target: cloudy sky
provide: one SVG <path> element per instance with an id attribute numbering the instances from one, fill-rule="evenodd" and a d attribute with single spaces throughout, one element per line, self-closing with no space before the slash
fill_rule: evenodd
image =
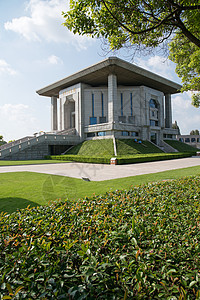
<path id="1" fill-rule="evenodd" d="M 62 11 L 67 11 L 68 7 L 68 0 L 0 0 L 0 7 L 0 115 L 0 135 L 3 135 L 6 141 L 20 138 L 27 135 L 31 135 L 36 132 L 41 131 L 50 131 L 50 99 L 37 95 L 35 91 L 45 86 L 95 63 L 96 63 L 112 55 L 105 52 L 102 48 L 101 41 L 74 35 L 66 29 L 63 25 Z M 189 93 L 173 95 L 173 121 L 177 121 L 182 134 L 187 134 L 193 129 L 200 129 L 199 125 L 200 121 L 200 110 L 192 107 Z M 153 57 L 135 58 L 134 63 L 152 71 L 178 83 L 181 83 L 175 72 L 175 65 L 158 55 Z M 113 55 L 127 60 L 127 55 L 122 51 Z"/>

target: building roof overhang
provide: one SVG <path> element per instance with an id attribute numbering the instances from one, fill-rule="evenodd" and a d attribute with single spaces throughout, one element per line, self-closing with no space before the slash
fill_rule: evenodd
<path id="1" fill-rule="evenodd" d="M 117 77 L 117 84 L 125 86 L 139 86 L 143 85 L 160 91 L 166 94 L 174 94 L 179 92 L 182 86 L 174 82 L 164 78 L 156 74 L 146 70 L 131 63 L 125 61 L 116 57 L 110 57 L 98 63 L 84 69 L 67 77 L 36 91 L 40 95 L 50 97 L 59 97 L 59 92 L 64 89 L 79 83 L 84 83 L 95 87 L 102 86 L 107 86 L 108 82 L 108 74 L 115 74 Z"/>

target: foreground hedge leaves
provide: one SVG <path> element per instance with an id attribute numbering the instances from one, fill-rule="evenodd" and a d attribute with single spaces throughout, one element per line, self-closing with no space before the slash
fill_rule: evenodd
<path id="1" fill-rule="evenodd" d="M 74 202 L 57 203 L 45 207 L 29 208 L 10 215 L 0 214 L 0 273 L 1 299 L 146 299 L 200 299 L 200 281 L 199 276 L 200 264 L 199 260 L 200 252 L 199 238 L 200 234 L 200 177 L 194 177 L 136 187 L 128 191 L 116 191 L 102 196 L 87 198 Z"/>

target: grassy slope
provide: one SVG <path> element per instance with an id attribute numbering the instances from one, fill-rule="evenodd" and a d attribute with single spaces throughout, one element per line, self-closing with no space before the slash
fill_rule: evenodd
<path id="1" fill-rule="evenodd" d="M 173 140 L 164 140 L 165 142 L 180 152 L 194 152 L 198 151 L 198 149 L 184 143 L 179 141 Z"/>
<path id="2" fill-rule="evenodd" d="M 100 140 L 95 140 L 85 141 L 82 143 L 71 148 L 66 154 L 75 154 L 86 156 L 113 156 L 114 154 L 113 143 L 112 139 L 104 139 Z M 143 141 L 142 144 L 140 144 L 136 142 L 132 139 L 122 140 L 116 139 L 117 153 L 119 155 L 133 155 L 137 154 L 156 153 L 163 153 L 162 151 L 151 143 L 147 141 Z"/>
<path id="3" fill-rule="evenodd" d="M 157 153 L 162 153 L 164 152 L 151 143 L 147 141 L 143 141 L 142 144 L 140 144 L 132 139 L 117 139 L 116 142 L 117 150 L 117 154 L 120 155 L 133 155 L 138 154 Z"/>
<path id="4" fill-rule="evenodd" d="M 18 209 L 27 207 L 28 205 L 33 206 L 48 204 L 49 201 L 53 201 L 57 199 L 61 199 L 63 200 L 67 198 L 72 199 L 78 199 L 87 196 L 91 196 L 94 192 L 96 195 L 103 194 L 108 191 L 123 189 L 128 189 L 133 186 L 150 182 L 156 182 L 169 179 L 174 179 L 192 175 L 200 175 L 200 167 L 190 167 L 192 168 L 187 168 L 162 172 L 153 174 L 142 175 L 117 179 L 98 182 L 86 182 L 80 179 L 78 179 L 60 176 L 26 172 L 12 173 L 6 173 L 0 174 L 0 211 L 8 212 L 10 213 Z"/>
<path id="5" fill-rule="evenodd" d="M 80 144 L 75 146 L 69 150 L 66 154 L 74 154 L 86 156 L 100 156 L 98 155 L 105 156 L 113 156 L 114 154 L 113 142 L 112 139 L 102 139 L 98 140 L 95 140 L 85 141 Z"/>

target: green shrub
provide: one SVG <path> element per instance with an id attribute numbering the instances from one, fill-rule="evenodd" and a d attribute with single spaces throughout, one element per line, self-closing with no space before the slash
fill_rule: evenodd
<path id="1" fill-rule="evenodd" d="M 91 156 L 73 155 L 69 155 L 65 154 L 67 155 L 59 155 L 47 156 L 44 158 L 49 159 L 55 160 L 72 161 L 79 162 L 90 163 L 109 164 L 110 162 L 110 157 L 99 157 Z"/>
<path id="2" fill-rule="evenodd" d="M 199 227 L 200 221 L 200 177 L 194 177 L 139 186 L 127 191 L 115 191 L 101 196 L 74 201 L 58 202 L 46 207 L 28 208 L 9 215 L 0 214 L 0 289 L 1 297 L 5 299 L 164 299 L 199 299 L 200 295 L 199 257 L 200 249 L 199 239 L 200 235 Z"/>
<path id="3" fill-rule="evenodd" d="M 149 162 L 165 160 L 182 158 L 186 157 L 190 157 L 194 154 L 192 153 L 157 153 L 153 153 L 151 154 L 145 154 L 143 155 L 141 154 L 133 156 L 126 156 L 117 158 L 117 163 L 120 164 L 129 164 L 138 163 Z"/>

